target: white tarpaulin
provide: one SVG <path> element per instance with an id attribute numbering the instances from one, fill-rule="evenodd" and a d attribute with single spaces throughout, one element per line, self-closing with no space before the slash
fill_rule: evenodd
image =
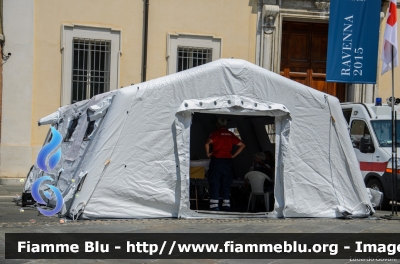
<path id="1" fill-rule="evenodd" d="M 295 82 L 242 60 L 222 59 L 185 71 L 101 95 L 77 106 L 72 105 L 68 115 L 60 113 L 49 118 L 63 117 L 64 126 L 60 125 L 59 131 L 65 138 L 73 115 L 79 114 L 78 121 L 70 142 L 63 143 L 63 158 L 56 168 L 53 177 L 58 177 L 58 184 L 66 200 L 62 213 L 75 217 L 90 218 L 218 217 L 227 217 L 227 214 L 207 214 L 190 209 L 189 194 L 189 177 L 190 159 L 205 159 L 204 143 L 217 116 L 224 115 L 238 131 L 247 148 L 235 159 L 234 172 L 241 177 L 247 172 L 255 152 L 272 147 L 275 154 L 275 209 L 272 215 L 279 217 L 340 217 L 350 214 L 356 217 L 367 217 L 373 210 L 358 165 L 347 130 L 347 124 L 342 114 L 338 99 Z M 264 126 L 269 119 L 275 124 L 275 143 L 270 143 Z M 33 169 L 25 189 L 29 190 L 31 182 L 40 176 L 40 171 Z M 84 136 L 91 124 L 95 121 L 91 137 Z"/>

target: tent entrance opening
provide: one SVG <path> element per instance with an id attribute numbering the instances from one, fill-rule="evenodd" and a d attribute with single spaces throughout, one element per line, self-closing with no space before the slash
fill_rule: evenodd
<path id="1" fill-rule="evenodd" d="M 233 177 L 233 181 L 230 187 L 230 211 L 237 212 L 246 212 L 248 208 L 250 193 L 258 186 L 252 186 L 253 182 L 245 179 L 245 175 L 251 170 L 259 171 L 267 175 L 273 182 L 265 180 L 263 191 L 269 192 L 269 211 L 273 211 L 274 205 L 274 196 L 273 192 L 274 188 L 275 144 L 275 118 L 271 116 L 237 115 L 229 115 L 205 113 L 194 113 L 192 116 L 192 121 L 190 129 L 190 210 L 210 210 L 210 203 L 209 182 L 212 176 L 209 167 L 210 160 L 207 156 L 205 149 L 205 143 L 210 134 L 217 129 L 216 124 L 218 118 L 223 117 L 227 119 L 227 123 L 226 128 L 237 136 L 246 146 L 242 152 L 232 160 Z M 252 212 L 265 212 L 267 207 L 265 203 L 265 197 L 261 196 L 253 196 L 249 211 Z M 257 165 L 254 166 L 256 156 L 266 157 L 262 162 L 267 165 L 268 170 L 264 170 Z M 221 211 L 223 200 L 221 194 L 218 205 Z M 237 146 L 233 146 L 232 153 L 234 153 Z"/>

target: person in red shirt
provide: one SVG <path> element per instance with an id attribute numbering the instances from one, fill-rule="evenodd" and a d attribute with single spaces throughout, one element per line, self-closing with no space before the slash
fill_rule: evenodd
<path id="1" fill-rule="evenodd" d="M 219 211 L 219 199 L 220 189 L 223 199 L 222 210 L 226 211 L 230 211 L 230 186 L 233 181 L 232 159 L 236 157 L 245 147 L 245 145 L 242 141 L 226 128 L 227 119 L 221 117 L 217 119 L 217 130 L 210 135 L 205 144 L 205 148 L 207 155 L 211 159 L 209 167 L 208 176 L 210 199 L 210 210 Z M 239 146 L 233 155 L 232 153 L 232 149 L 234 145 Z M 213 149 L 210 153 L 210 145 L 212 145 Z"/>

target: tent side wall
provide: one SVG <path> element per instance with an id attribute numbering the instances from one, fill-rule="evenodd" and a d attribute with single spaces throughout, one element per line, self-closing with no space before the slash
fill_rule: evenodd
<path id="1" fill-rule="evenodd" d="M 261 68 L 255 67 L 255 73 L 263 78 L 256 78 L 255 86 L 260 86 L 267 84 L 268 89 L 255 89 L 255 97 L 268 98 L 273 101 L 285 104 L 291 112 L 292 122 L 287 144 L 287 152 L 283 161 L 284 169 L 282 174 L 284 179 L 284 193 L 285 209 L 283 213 L 286 217 L 337 217 L 342 215 L 337 209 L 338 204 L 357 214 L 361 214 L 365 216 L 368 209 L 365 205 L 370 205 L 369 201 L 355 155 L 352 147 L 339 102 L 336 98 L 297 83 L 291 81 L 273 73 L 265 74 Z M 332 115 L 337 123 L 332 123 Z M 346 152 L 346 157 L 340 154 Z"/>
<path id="2" fill-rule="evenodd" d="M 38 123 L 42 125 L 47 124 L 51 124 L 61 135 L 63 139 L 61 143 L 56 149 L 61 149 L 61 157 L 56 166 L 52 169 L 45 172 L 40 169 L 37 164 L 34 164 L 24 187 L 24 191 L 31 191 L 32 184 L 35 180 L 44 175 L 53 177 L 53 184 L 60 190 L 64 198 L 64 206 L 61 213 L 64 214 L 68 211 L 69 207 L 73 201 L 77 188 L 80 183 L 82 175 L 79 170 L 87 159 L 89 158 L 86 152 L 91 146 L 98 129 L 101 124 L 102 118 L 106 111 L 112 99 L 114 92 L 109 92 L 94 96 L 91 100 L 81 101 L 72 105 L 63 106 L 54 113 L 45 118 L 41 119 Z M 50 129 L 44 144 L 48 145 L 53 135 Z M 86 134 L 88 131 L 89 122 L 88 118 L 93 119 L 93 126 L 90 134 Z M 54 151 L 47 154 L 46 160 L 48 163 L 48 158 Z M 100 106 L 99 111 L 92 111 L 87 109 L 96 109 Z M 92 114 L 97 114 L 95 121 Z M 74 129 L 72 129 L 74 122 L 75 124 Z"/>

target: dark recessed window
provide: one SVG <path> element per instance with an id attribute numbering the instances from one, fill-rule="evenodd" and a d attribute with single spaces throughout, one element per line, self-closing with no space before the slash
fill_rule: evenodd
<path id="1" fill-rule="evenodd" d="M 72 89 L 72 103 L 88 99 L 96 95 L 109 91 L 110 85 L 110 63 L 111 41 L 102 40 L 84 39 L 74 38 L 73 43 L 73 54 Z"/>
<path id="2" fill-rule="evenodd" d="M 177 64 L 178 72 L 198 66 L 212 61 L 212 48 L 190 47 L 179 46 L 178 49 L 178 60 Z"/>

